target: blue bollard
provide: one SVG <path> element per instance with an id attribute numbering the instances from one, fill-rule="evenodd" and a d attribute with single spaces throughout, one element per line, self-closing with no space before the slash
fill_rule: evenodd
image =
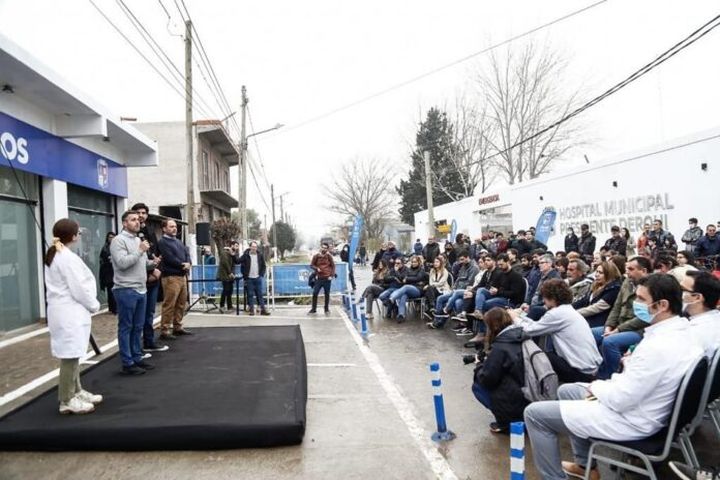
<path id="1" fill-rule="evenodd" d="M 510 426 L 510 471 L 510 480 L 525 480 L 524 450 L 524 422 L 513 422 Z"/>
<path id="2" fill-rule="evenodd" d="M 442 441 L 448 441 L 453 439 L 457 436 L 452 431 L 448 430 L 445 417 L 444 403 L 441 389 L 440 368 L 439 363 L 432 363 L 430 366 L 430 370 L 433 375 L 432 383 L 434 394 L 434 403 L 437 427 L 437 431 L 431 436 L 432 440 L 437 442 Z"/>

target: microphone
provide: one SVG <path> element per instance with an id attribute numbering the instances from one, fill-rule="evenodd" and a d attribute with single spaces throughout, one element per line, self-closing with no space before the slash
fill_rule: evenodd
<path id="1" fill-rule="evenodd" d="M 144 241 L 144 237 L 145 237 L 143 232 L 139 232 L 138 235 L 138 237 L 142 240 L 140 241 Z"/>

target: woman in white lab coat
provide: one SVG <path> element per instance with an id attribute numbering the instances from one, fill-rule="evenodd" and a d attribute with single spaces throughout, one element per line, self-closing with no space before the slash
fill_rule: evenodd
<path id="1" fill-rule="evenodd" d="M 53 242 L 45 257 L 45 278 L 47 297 L 47 313 L 52 355 L 60 360 L 60 369 L 58 390 L 60 403 L 59 410 L 61 414 L 82 414 L 94 411 L 94 406 L 102 401 L 102 396 L 89 393 L 81 388 L 79 362 L 87 351 L 91 327 L 91 313 L 99 311 L 100 306 L 97 297 L 95 277 L 85 263 L 69 248 L 80 236 L 78 223 L 69 219 L 60 219 L 53 227 Z"/>

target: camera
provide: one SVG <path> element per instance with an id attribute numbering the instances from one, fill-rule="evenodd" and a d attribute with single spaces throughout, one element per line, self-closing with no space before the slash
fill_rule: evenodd
<path id="1" fill-rule="evenodd" d="M 476 355 L 474 354 L 472 355 L 463 355 L 462 360 L 464 365 L 467 365 L 475 362 L 476 360 Z"/>
<path id="2" fill-rule="evenodd" d="M 477 351 L 476 354 L 470 355 L 463 355 L 462 359 L 464 366 L 475 362 L 480 363 L 484 362 L 486 355 L 484 348 L 484 344 L 481 343 L 476 346 Z"/>

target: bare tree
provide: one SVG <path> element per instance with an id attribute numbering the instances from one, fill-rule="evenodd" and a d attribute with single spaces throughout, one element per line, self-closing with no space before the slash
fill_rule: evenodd
<path id="1" fill-rule="evenodd" d="M 542 129 L 554 123 L 574 108 L 578 91 L 568 91 L 565 74 L 566 62 L 558 53 L 547 47 L 539 47 L 529 44 L 520 51 L 508 49 L 503 59 L 493 52 L 488 70 L 479 72 L 476 79 L 491 128 L 486 138 L 491 147 L 495 163 L 509 184 L 535 178 L 546 172 L 572 148 L 581 144 L 579 125 L 573 121 L 565 122 L 535 138 L 513 148 L 517 143 L 530 137 Z"/>
<path id="2" fill-rule="evenodd" d="M 328 210 L 349 217 L 359 214 L 364 218 L 364 227 L 369 238 L 378 238 L 382 233 L 386 219 L 396 215 L 398 201 L 393 186 L 389 181 L 387 169 L 383 161 L 372 159 L 356 159 L 343 165 L 339 175 L 333 175 L 332 185 L 324 188 L 325 196 L 330 200 Z"/>
<path id="3" fill-rule="evenodd" d="M 497 178 L 497 167 L 490 157 L 491 145 L 487 138 L 492 137 L 494 124 L 488 119 L 486 107 L 480 107 L 465 94 L 456 97 L 452 120 L 453 130 L 452 128 L 454 146 L 450 160 L 460 179 L 463 190 L 460 198 L 466 198 L 472 196 L 477 187 L 484 193 Z"/>

